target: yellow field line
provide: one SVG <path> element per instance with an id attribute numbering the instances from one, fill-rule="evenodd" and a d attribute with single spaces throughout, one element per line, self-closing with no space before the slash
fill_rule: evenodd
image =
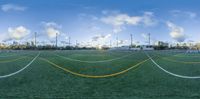
<path id="1" fill-rule="evenodd" d="M 72 74 L 78 76 L 88 78 L 103 78 L 116 76 L 127 72 L 132 69 L 135 68 L 149 60 L 149 58 L 141 62 L 137 63 L 137 64 L 132 66 L 129 68 L 119 72 L 105 75 L 90 75 L 77 73 L 70 70 L 62 67 L 44 58 L 41 58 L 42 60 L 48 63 L 49 63 L 55 67 L 56 67 L 64 71 Z"/>
<path id="2" fill-rule="evenodd" d="M 24 56 L 16 59 L 5 60 L 1 61 L 0 62 L 1 63 L 6 63 L 16 61 L 24 58 L 28 56 Z"/>

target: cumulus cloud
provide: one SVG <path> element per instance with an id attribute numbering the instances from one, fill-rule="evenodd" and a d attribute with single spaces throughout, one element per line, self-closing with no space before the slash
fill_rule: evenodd
<path id="1" fill-rule="evenodd" d="M 8 31 L 10 38 L 14 39 L 19 40 L 23 38 L 29 34 L 30 32 L 30 30 L 23 26 L 17 26 L 19 27 L 13 27 L 15 28 L 11 27 L 10 28 L 9 26 Z"/>
<path id="2" fill-rule="evenodd" d="M 116 33 L 120 32 L 122 31 L 124 26 L 127 25 L 131 25 L 135 26 L 140 25 L 151 26 L 156 24 L 157 22 L 154 18 L 153 12 L 143 12 L 145 13 L 141 16 L 131 16 L 127 14 L 124 14 L 120 13 L 112 15 L 106 16 L 101 18 L 100 20 L 105 23 L 113 26 L 113 32 Z"/>
<path id="3" fill-rule="evenodd" d="M 181 42 L 185 41 L 186 37 L 187 37 L 184 33 L 184 29 L 182 27 L 178 26 L 173 23 L 168 21 L 167 23 L 166 23 L 170 30 L 170 36 L 175 40 L 179 42 Z"/>
<path id="4" fill-rule="evenodd" d="M 47 29 L 46 27 L 46 31 L 50 39 L 51 38 L 55 38 L 57 34 L 58 36 L 60 33 L 60 31 L 52 27 L 48 27 Z"/>
<path id="5" fill-rule="evenodd" d="M 43 24 L 45 28 L 45 32 L 46 32 L 49 38 L 54 38 L 57 36 L 55 35 L 60 35 L 61 34 L 60 30 L 62 27 L 63 26 L 56 24 L 58 23 L 52 22 L 42 22 L 42 24 Z"/>
<path id="6" fill-rule="evenodd" d="M 93 37 L 92 36 L 92 41 L 93 41 L 106 40 L 107 39 L 112 36 L 110 35 L 112 34 L 109 34 L 105 35 L 97 35 Z"/>
<path id="7" fill-rule="evenodd" d="M 5 4 L 1 6 L 2 11 L 6 12 L 11 11 L 22 11 L 26 10 L 26 7 L 14 4 Z"/>
<path id="8" fill-rule="evenodd" d="M 103 17 L 101 20 L 106 23 L 109 24 L 116 26 L 118 26 L 126 24 L 136 25 L 143 19 L 141 17 L 137 16 L 130 16 L 126 14 L 120 14 L 113 16 Z"/>

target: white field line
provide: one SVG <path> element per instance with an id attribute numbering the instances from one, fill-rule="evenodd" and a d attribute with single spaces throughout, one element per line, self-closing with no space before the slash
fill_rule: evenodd
<path id="1" fill-rule="evenodd" d="M 6 78 L 12 76 L 13 76 L 21 72 L 31 65 L 39 56 L 40 55 L 40 51 L 33 59 L 32 61 L 31 61 L 25 66 L 21 69 L 17 71 L 6 75 L 0 76 L 0 80 L 2 78 Z"/>
<path id="2" fill-rule="evenodd" d="M 146 54 L 150 59 L 158 68 L 166 73 L 175 77 L 186 79 L 200 79 L 200 76 L 188 76 L 176 74 L 166 70 L 166 69 L 163 68 L 152 59 L 152 57 L 150 57 L 145 51 Z"/>
<path id="3" fill-rule="evenodd" d="M 83 62 L 88 63 L 98 63 L 109 62 L 117 60 L 122 59 L 124 58 L 132 55 L 136 53 L 134 53 L 132 54 L 124 55 L 124 56 L 112 59 L 105 60 L 97 61 L 86 61 L 75 59 L 71 59 L 73 58 L 66 57 L 56 54 L 55 55 L 68 60 L 71 61 Z"/>

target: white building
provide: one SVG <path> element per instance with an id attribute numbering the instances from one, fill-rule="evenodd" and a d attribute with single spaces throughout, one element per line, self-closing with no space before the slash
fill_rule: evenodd
<path id="1" fill-rule="evenodd" d="M 122 46 L 120 47 L 114 47 L 109 50 L 129 50 L 131 48 L 128 46 Z"/>
<path id="2" fill-rule="evenodd" d="M 153 46 L 149 45 L 141 45 L 141 50 L 154 50 Z"/>

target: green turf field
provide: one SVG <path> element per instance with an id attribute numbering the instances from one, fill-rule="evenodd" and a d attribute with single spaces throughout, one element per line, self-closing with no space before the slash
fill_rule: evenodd
<path id="1" fill-rule="evenodd" d="M 25 99 L 32 98 L 53 98 L 86 99 L 156 99 L 200 99 L 200 80 L 198 76 L 200 76 L 200 54 L 189 53 L 185 53 L 185 51 L 146 51 L 148 52 L 140 51 L 113 51 L 91 50 L 75 50 L 71 51 L 34 51 L 0 52 L 0 98 L 4 99 L 13 98 Z M 153 60 L 163 68 L 173 74 L 166 73 L 154 64 L 147 55 L 151 56 Z M 12 75 L 14 73 L 22 69 L 24 70 Z"/>

